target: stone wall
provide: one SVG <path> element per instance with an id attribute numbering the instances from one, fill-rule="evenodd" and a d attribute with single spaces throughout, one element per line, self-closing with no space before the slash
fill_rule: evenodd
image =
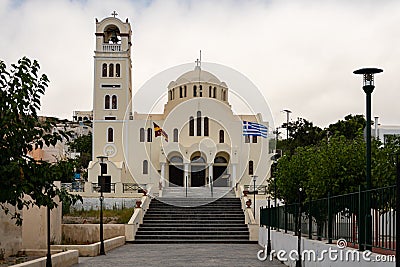
<path id="1" fill-rule="evenodd" d="M 89 244 L 99 242 L 99 234 L 100 236 L 99 228 L 100 230 L 99 224 L 62 224 L 62 232 L 63 244 Z M 103 224 L 104 234 L 104 239 L 108 239 L 120 236 L 125 236 L 125 224 Z"/>
<path id="2" fill-rule="evenodd" d="M 15 224 L 16 220 L 11 220 L 11 214 L 6 215 L 2 209 L 0 209 L 0 249 L 4 249 L 6 257 L 14 254 L 19 251 L 22 245 L 22 227 Z M 14 207 L 10 205 L 4 205 L 12 211 L 14 210 Z"/>

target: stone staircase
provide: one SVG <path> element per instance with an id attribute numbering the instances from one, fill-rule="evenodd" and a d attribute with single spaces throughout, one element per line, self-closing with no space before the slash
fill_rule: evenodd
<path id="1" fill-rule="evenodd" d="M 256 241 L 249 241 L 249 232 L 245 222 L 244 214 L 241 208 L 241 201 L 237 198 L 224 197 L 219 199 L 191 198 L 163 198 L 159 200 L 155 199 L 151 201 L 150 206 L 145 215 L 143 221 L 136 234 L 134 243 L 256 243 Z M 176 205 L 171 205 L 166 203 L 173 203 Z"/>
<path id="2" fill-rule="evenodd" d="M 163 189 L 162 196 L 164 198 L 170 199 L 171 198 L 192 198 L 196 199 L 205 198 L 212 198 L 217 199 L 223 197 L 235 197 L 234 191 L 229 187 L 213 187 L 212 192 L 210 187 L 191 187 L 187 188 L 179 187 L 167 187 Z"/>

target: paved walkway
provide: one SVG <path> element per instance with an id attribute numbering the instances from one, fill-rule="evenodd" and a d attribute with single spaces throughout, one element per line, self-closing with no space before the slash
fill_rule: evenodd
<path id="1" fill-rule="evenodd" d="M 261 248 L 258 244 L 128 244 L 108 252 L 106 256 L 79 258 L 79 264 L 73 266 L 100 266 L 105 267 L 110 266 L 114 267 L 127 266 L 133 266 L 148 267 L 152 266 L 163 267 L 194 266 L 198 267 L 209 266 L 247 266 L 251 267 L 264 266 L 284 266 L 283 264 L 275 260 L 271 262 L 270 260 L 262 261 L 258 260 L 257 253 Z"/>

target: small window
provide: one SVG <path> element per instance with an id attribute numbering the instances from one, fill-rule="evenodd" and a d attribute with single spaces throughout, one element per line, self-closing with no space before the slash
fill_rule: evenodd
<path id="1" fill-rule="evenodd" d="M 109 127 L 107 130 L 107 141 L 110 143 L 114 142 L 114 132 L 113 128 Z"/>
<path id="2" fill-rule="evenodd" d="M 199 97 L 202 97 L 202 85 L 200 85 L 199 88 Z"/>
<path id="3" fill-rule="evenodd" d="M 224 132 L 225 131 L 221 130 L 219 132 L 219 143 L 224 143 Z"/>
<path id="4" fill-rule="evenodd" d="M 175 128 L 173 131 L 173 142 L 178 142 L 178 129 Z"/>
<path id="5" fill-rule="evenodd" d="M 175 99 L 175 90 L 173 87 L 172 92 L 172 100 Z"/>
<path id="6" fill-rule="evenodd" d="M 145 142 L 145 129 L 144 128 L 140 128 L 140 142 Z"/>
<path id="7" fill-rule="evenodd" d="M 187 88 L 185 84 L 184 89 L 184 97 L 188 96 L 187 95 Z"/>
<path id="8" fill-rule="evenodd" d="M 105 95 L 104 106 L 105 109 L 110 109 L 110 96 L 109 95 Z"/>
<path id="9" fill-rule="evenodd" d="M 117 97 L 118 96 L 114 95 L 112 97 L 112 109 L 117 109 Z"/>
<path id="10" fill-rule="evenodd" d="M 104 63 L 102 65 L 102 77 L 107 77 L 107 65 L 108 64 Z"/>
<path id="11" fill-rule="evenodd" d="M 116 120 L 116 117 L 114 116 L 105 116 L 104 119 L 107 120 Z"/>
<path id="12" fill-rule="evenodd" d="M 143 174 L 148 174 L 148 162 L 149 161 L 145 160 L 143 162 Z"/>
<path id="13" fill-rule="evenodd" d="M 118 62 L 116 65 L 116 77 L 120 77 L 120 65 Z"/>
<path id="14" fill-rule="evenodd" d="M 213 90 L 213 98 L 216 98 L 216 87 L 214 87 Z"/>
<path id="15" fill-rule="evenodd" d="M 82 121 L 82 117 L 78 117 L 78 121 Z"/>
<path id="16" fill-rule="evenodd" d="M 209 95 L 207 96 L 212 97 L 212 88 L 213 87 L 209 86 Z"/>
<path id="17" fill-rule="evenodd" d="M 197 114 L 197 136 L 201 136 L 201 111 L 198 111 Z"/>
<path id="18" fill-rule="evenodd" d="M 244 137 L 245 139 L 245 143 L 250 143 L 250 136 L 249 135 L 245 135 Z"/>
<path id="19" fill-rule="evenodd" d="M 252 143 L 257 143 L 258 139 L 257 141 L 257 136 L 253 135 L 255 136 L 252 136 Z"/>
<path id="20" fill-rule="evenodd" d="M 193 97 L 197 97 L 197 87 L 195 84 L 193 87 Z"/>
<path id="21" fill-rule="evenodd" d="M 180 99 L 181 98 L 183 98 L 183 89 L 181 85 L 179 88 Z"/>
<path id="22" fill-rule="evenodd" d="M 109 77 L 113 77 L 114 75 L 114 64 L 110 63 L 112 64 L 109 64 Z"/>
<path id="23" fill-rule="evenodd" d="M 194 136 L 194 118 L 191 116 L 189 120 L 189 136 Z"/>
<path id="24" fill-rule="evenodd" d="M 249 171 L 249 175 L 253 175 L 254 174 L 254 170 L 253 167 L 254 169 L 253 162 L 251 159 L 249 162 L 249 167 L 248 165 Z"/>
<path id="25" fill-rule="evenodd" d="M 206 117 L 204 119 L 204 136 L 209 136 L 209 119 L 210 118 Z"/>
<path id="26" fill-rule="evenodd" d="M 147 142 L 152 142 L 152 130 L 153 129 L 149 128 L 147 130 Z"/>

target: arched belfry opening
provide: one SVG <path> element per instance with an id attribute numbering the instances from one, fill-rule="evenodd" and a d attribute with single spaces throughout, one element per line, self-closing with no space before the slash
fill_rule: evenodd
<path id="1" fill-rule="evenodd" d="M 108 25 L 104 30 L 104 43 L 113 44 L 121 44 L 121 36 L 120 31 L 118 27 L 114 25 Z"/>

